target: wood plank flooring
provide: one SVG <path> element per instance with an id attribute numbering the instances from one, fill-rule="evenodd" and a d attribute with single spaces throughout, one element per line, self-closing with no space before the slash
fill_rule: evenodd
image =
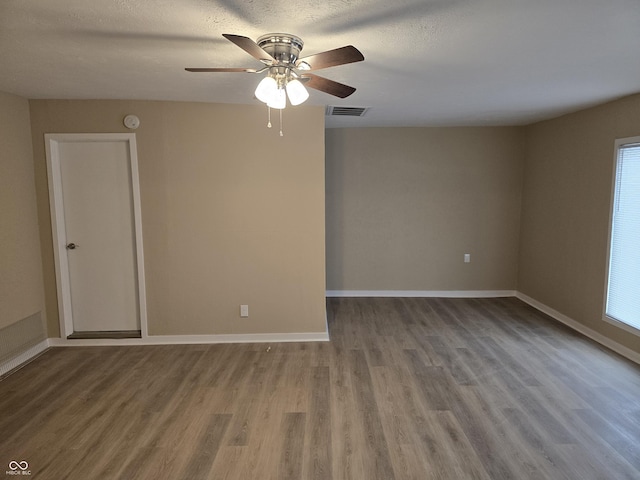
<path id="1" fill-rule="evenodd" d="M 516 299 L 343 299 L 327 300 L 331 343 L 315 343 L 53 348 L 0 383 L 0 476 L 12 461 L 28 461 L 32 479 L 93 479 L 337 480 L 522 479 L 640 479 L 640 368 L 544 316 Z"/>

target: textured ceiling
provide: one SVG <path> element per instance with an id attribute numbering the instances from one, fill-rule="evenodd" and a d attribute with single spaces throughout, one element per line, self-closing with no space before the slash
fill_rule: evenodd
<path id="1" fill-rule="evenodd" d="M 327 126 L 517 125 L 550 117 L 640 91 L 640 0 L 346 0 L 261 1 L 200 0 L 0 0 L 0 90 L 30 98 L 175 100 L 229 103 L 259 103 L 252 94 L 261 76 L 241 73 L 187 73 L 183 67 L 260 67 L 260 63 L 220 35 L 227 32 L 254 38 L 266 33 L 285 32 L 300 36 L 305 41 L 303 56 L 351 44 L 363 52 L 364 62 L 321 70 L 318 74 L 358 88 L 352 96 L 343 100 L 313 90 L 309 103 L 317 105 L 361 106 L 372 107 L 363 118 L 327 118 Z"/>

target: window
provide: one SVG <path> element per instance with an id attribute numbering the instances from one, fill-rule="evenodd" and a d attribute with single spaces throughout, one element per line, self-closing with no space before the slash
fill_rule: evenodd
<path id="1" fill-rule="evenodd" d="M 640 331 L 640 137 L 616 140 L 615 157 L 615 176 L 611 220 L 608 279 L 605 318 L 620 322 Z"/>

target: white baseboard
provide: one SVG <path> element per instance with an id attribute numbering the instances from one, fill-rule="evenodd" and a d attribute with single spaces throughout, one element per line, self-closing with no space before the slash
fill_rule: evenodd
<path id="1" fill-rule="evenodd" d="M 484 298 L 507 297 L 512 297 L 516 295 L 515 290 L 469 290 L 459 291 L 453 290 L 431 291 L 408 290 L 404 291 L 396 290 L 326 290 L 326 297 L 334 298 L 343 297 L 395 297 L 430 298 L 434 297 L 439 298 Z"/>
<path id="2" fill-rule="evenodd" d="M 309 333 L 290 333 L 268 334 L 230 334 L 208 335 L 153 335 L 142 338 L 114 339 L 75 339 L 49 338 L 50 346 L 120 346 L 153 345 L 198 344 L 243 343 L 270 343 L 293 342 L 320 342 L 329 341 L 329 336 L 327 332 L 313 332 Z"/>
<path id="3" fill-rule="evenodd" d="M 0 377 L 6 374 L 12 370 L 26 363 L 43 352 L 50 347 L 48 339 L 43 341 L 32 347 L 21 354 L 8 360 L 0 366 Z"/>
<path id="4" fill-rule="evenodd" d="M 117 346 L 191 344 L 244 343 L 314 342 L 322 342 L 329 341 L 329 333 L 325 332 L 278 334 L 235 334 L 213 335 L 163 335 L 134 339 L 72 339 L 50 338 L 41 342 L 28 350 L 0 365 L 0 377 L 32 359 L 50 347 L 61 346 Z M 640 365 L 640 354 L 618 343 L 542 303 L 518 291 L 326 291 L 327 297 L 428 297 L 473 298 L 504 297 L 514 296 L 556 320 L 634 362 Z"/>
<path id="5" fill-rule="evenodd" d="M 569 317 L 526 295 L 520 292 L 516 292 L 516 297 L 526 303 L 556 320 L 566 325 L 576 331 L 595 341 L 634 362 L 640 365 L 640 353 L 634 351 L 616 342 Z"/>

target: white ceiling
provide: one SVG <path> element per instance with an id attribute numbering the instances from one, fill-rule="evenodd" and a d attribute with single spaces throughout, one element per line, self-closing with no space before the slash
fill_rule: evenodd
<path id="1" fill-rule="evenodd" d="M 264 33 L 285 32 L 300 36 L 305 41 L 303 56 L 351 44 L 362 51 L 366 61 L 322 70 L 318 74 L 358 88 L 352 96 L 342 100 L 314 90 L 310 104 L 372 107 L 363 118 L 327 118 L 327 127 L 356 126 L 517 125 L 551 117 L 640 91 L 640 0 L 380 0 L 46 0 L 0 0 L 0 90 L 30 98 L 168 100 L 259 104 L 252 94 L 261 76 L 241 73 L 187 73 L 183 67 L 261 67 L 260 63 L 220 35 L 226 32 L 256 38 Z"/>

